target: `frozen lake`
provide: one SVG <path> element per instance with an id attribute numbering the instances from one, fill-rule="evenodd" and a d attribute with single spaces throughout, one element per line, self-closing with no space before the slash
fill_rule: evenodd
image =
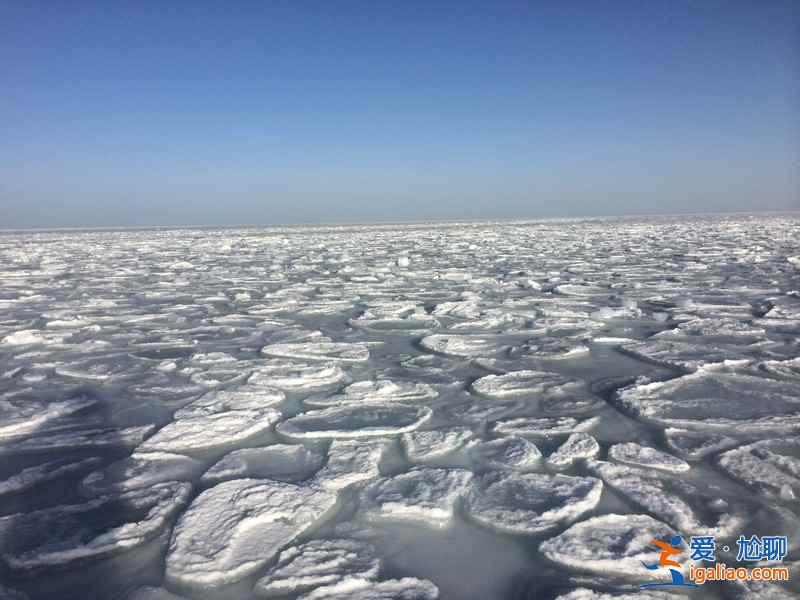
<path id="1" fill-rule="evenodd" d="M 715 536 L 718 560 L 736 566 L 738 536 L 788 536 L 789 584 L 709 583 L 689 598 L 787 598 L 798 594 L 800 523 L 800 216 L 716 216 L 246 229 L 6 232 L 0 241 L 0 599 L 167 599 L 353 598 L 419 600 L 666 598 L 663 591 L 639 591 L 638 585 L 670 577 L 643 569 L 640 561 L 659 562 L 652 538 Z"/>

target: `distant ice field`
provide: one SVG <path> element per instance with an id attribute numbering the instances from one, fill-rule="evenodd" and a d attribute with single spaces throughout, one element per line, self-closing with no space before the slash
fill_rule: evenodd
<path id="1" fill-rule="evenodd" d="M 681 598 L 661 591 L 639 592 L 638 584 L 670 578 L 640 565 L 659 561 L 653 538 L 716 535 L 719 560 L 734 566 L 738 535 L 786 535 L 790 544 L 785 564 L 798 576 L 786 583 L 713 583 L 687 597 L 729 599 L 800 597 L 800 216 L 712 216 L 236 229 L 0 232 L 0 599 L 121 600 L 321 599 L 474 600 Z"/>

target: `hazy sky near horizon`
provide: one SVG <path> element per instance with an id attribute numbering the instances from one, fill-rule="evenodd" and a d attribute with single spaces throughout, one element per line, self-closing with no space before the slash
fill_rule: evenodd
<path id="1" fill-rule="evenodd" d="M 0 12 L 0 227 L 277 224 L 330 221 L 541 216 L 800 209 L 800 3 L 793 1 L 594 1 L 580 2 L 322 2 L 5 2 Z"/>

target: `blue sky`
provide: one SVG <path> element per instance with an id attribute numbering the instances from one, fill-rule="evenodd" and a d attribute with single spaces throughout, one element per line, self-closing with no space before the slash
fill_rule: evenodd
<path id="1" fill-rule="evenodd" d="M 800 209 L 800 2 L 595 1 L 587 2 L 5 2 L 0 11 L 0 227 L 238 224 L 441 218 L 519 217 L 707 211 Z"/>

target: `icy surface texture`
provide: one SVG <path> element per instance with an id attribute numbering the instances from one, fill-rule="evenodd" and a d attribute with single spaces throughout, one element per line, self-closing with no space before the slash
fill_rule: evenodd
<path id="1" fill-rule="evenodd" d="M 306 479 L 320 468 L 323 458 L 321 453 L 310 449 L 302 445 L 277 444 L 261 448 L 249 448 L 236 450 L 226 455 L 211 467 L 202 477 L 203 483 L 215 483 L 229 479 L 242 478 L 268 478 L 291 482 Z"/>
<path id="2" fill-rule="evenodd" d="M 166 576 L 171 581 L 188 586 L 218 586 L 234 582 L 256 571 L 267 563 L 281 549 L 327 512 L 335 504 L 335 495 L 310 486 L 298 486 L 266 479 L 237 479 L 214 486 L 198 496 L 176 524 L 166 561 Z"/>
<path id="3" fill-rule="evenodd" d="M 763 494 L 779 497 L 785 500 L 794 500 L 800 497 L 800 437 L 763 440 L 723 453 L 719 459 L 720 466 L 734 477 Z"/>
<path id="4" fill-rule="evenodd" d="M 368 518 L 381 518 L 397 520 L 414 520 L 433 527 L 443 528 L 448 526 L 453 519 L 456 504 L 466 491 L 472 478 L 472 473 L 466 470 L 456 469 L 417 468 L 395 476 L 380 479 L 366 486 L 361 495 L 362 508 Z"/>
<path id="5" fill-rule="evenodd" d="M 182 455 L 156 452 L 135 453 L 128 457 L 115 462 L 102 469 L 92 472 L 81 481 L 79 489 L 82 494 L 89 497 L 141 488 L 146 488 L 159 483 L 171 481 L 193 481 L 203 470 L 203 463 Z"/>
<path id="6" fill-rule="evenodd" d="M 280 434 L 293 439 L 339 438 L 357 438 L 397 434 L 415 430 L 431 416 L 430 408 L 391 403 L 366 403 L 353 406 L 347 405 L 306 412 L 291 418 L 279 424 L 277 430 Z"/>
<path id="7" fill-rule="evenodd" d="M 552 475 L 537 473 L 492 473 L 483 476 L 470 491 L 467 501 L 467 512 L 475 520 L 485 525 L 505 532 L 534 534 L 552 529 L 562 523 L 572 521 L 596 506 L 600 499 L 603 486 L 599 479 L 588 477 L 575 477 L 558 474 Z"/>
<path id="8" fill-rule="evenodd" d="M 471 431 L 466 428 L 454 428 L 450 429 L 443 429 L 411 432 L 403 435 L 402 439 L 409 461 L 422 463 L 432 461 L 457 451 L 464 447 L 473 436 Z"/>
<path id="9" fill-rule="evenodd" d="M 320 587 L 336 585 L 342 586 L 346 584 L 357 586 L 377 578 L 381 562 L 375 557 L 373 548 L 362 542 L 344 539 L 335 540 L 315 540 L 284 550 L 279 556 L 277 562 L 257 584 L 256 590 L 259 595 L 266 597 L 278 597 L 310 591 Z"/>
<path id="10" fill-rule="evenodd" d="M 638 467 L 657 469 L 677 473 L 688 471 L 691 465 L 682 460 L 655 448 L 643 446 L 634 442 L 628 442 L 614 445 L 610 448 L 608 454 L 609 458 L 618 462 Z"/>
<path id="11" fill-rule="evenodd" d="M 647 579 L 650 574 L 642 569 L 641 562 L 652 564 L 658 562 L 659 549 L 649 543 L 654 539 L 671 539 L 673 532 L 669 527 L 647 515 L 627 515 L 608 514 L 577 523 L 559 535 L 542 543 L 540 549 L 547 558 L 570 569 L 602 575 L 612 578 L 624 578 Z"/>
<path id="12" fill-rule="evenodd" d="M 354 483 L 371 479 L 379 476 L 379 464 L 387 448 L 387 441 L 379 438 L 364 440 L 334 440 L 330 445 L 326 464 L 315 476 L 314 483 L 326 489 L 340 490 Z"/>
<path id="13" fill-rule="evenodd" d="M 506 468 L 520 470 L 527 470 L 535 468 L 541 460 L 541 453 L 535 444 L 523 438 L 511 436 L 494 440 L 475 442 L 469 446 L 469 455 L 477 465 L 487 469 L 498 469 Z"/>
<path id="14" fill-rule="evenodd" d="M 57 506 L 28 513 L 0 518 L 0 539 L 4 540 L 0 556 L 7 567 L 14 571 L 31 572 L 44 568 L 68 567 L 73 563 L 126 551 L 150 540 L 163 531 L 172 517 L 188 500 L 190 488 L 188 484 L 157 484 L 146 490 L 138 490 L 117 495 L 104 496 L 85 504 Z"/>
<path id="15" fill-rule="evenodd" d="M 573 433 L 551 454 L 547 458 L 547 464 L 553 468 L 557 469 L 561 469 L 569 467 L 577 460 L 593 458 L 599 453 L 600 449 L 599 445 L 595 438 L 588 434 L 584 433 Z"/>
<path id="16" fill-rule="evenodd" d="M 800 220 L 795 216 L 745 215 L 316 227 L 102 231 L 4 232 L 0 236 L 0 577 L 0 596 L 94 600 L 113 598 L 213 600 L 273 597 L 478 600 L 509 598 L 624 599 L 652 575 L 640 563 L 658 561 L 651 539 L 710 534 L 733 551 L 719 557 L 734 565 L 738 534 L 788 535 L 792 566 L 800 556 Z M 715 586 L 709 598 L 792 597 L 800 592 L 795 579 L 779 586 Z M 642 590 L 635 597 L 662 598 L 660 592 Z"/>

